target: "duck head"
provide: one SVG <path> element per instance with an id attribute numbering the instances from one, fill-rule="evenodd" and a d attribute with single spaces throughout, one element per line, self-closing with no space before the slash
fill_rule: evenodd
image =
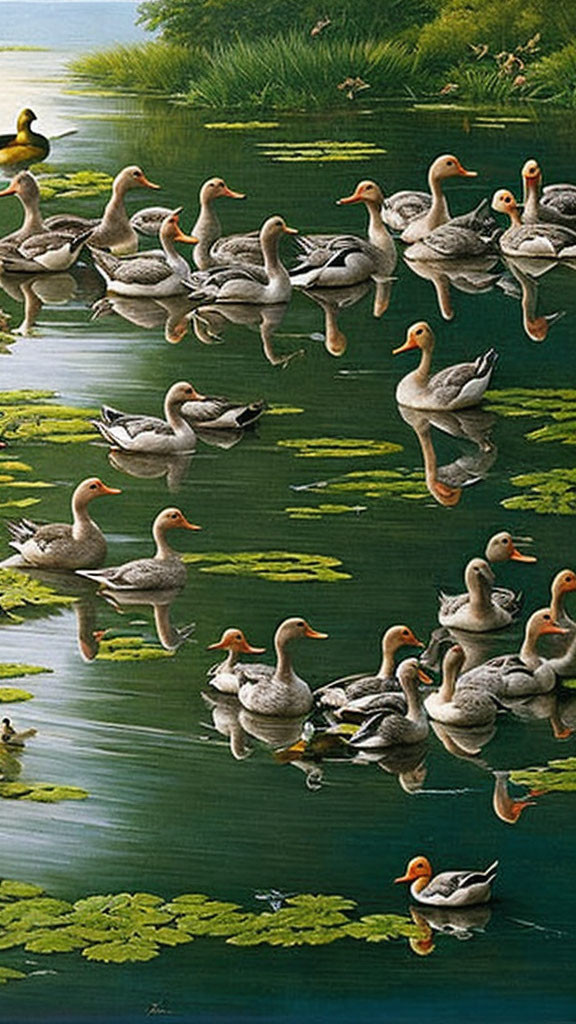
<path id="1" fill-rule="evenodd" d="M 261 647 L 256 647 L 249 644 L 241 630 L 237 628 L 228 628 L 223 633 L 219 641 L 208 645 L 207 650 L 217 649 L 230 650 L 236 653 L 255 654 L 260 654 L 265 652 L 265 648 Z"/>
<path id="2" fill-rule="evenodd" d="M 510 533 L 506 531 L 501 531 L 491 537 L 487 544 L 485 551 L 485 558 L 491 563 L 503 562 L 510 560 L 531 563 L 536 562 L 537 558 L 533 556 L 521 553 L 515 546 L 514 540 Z"/>
<path id="3" fill-rule="evenodd" d="M 179 207 L 172 211 L 162 222 L 159 233 L 161 241 L 169 241 L 173 242 L 177 241 L 192 244 L 197 244 L 199 239 L 194 236 L 185 234 L 181 229 L 179 225 L 179 216 L 183 208 Z"/>
<path id="4" fill-rule="evenodd" d="M 494 574 L 486 561 L 480 558 L 475 558 L 470 561 L 467 566 L 465 572 L 465 580 L 467 587 L 477 588 L 484 585 L 491 588 L 495 580 Z"/>
<path id="5" fill-rule="evenodd" d="M 114 180 L 113 187 L 114 190 L 120 190 L 124 192 L 135 188 L 144 187 L 155 190 L 161 189 L 160 186 L 150 181 L 138 165 L 129 165 L 119 172 Z"/>
<path id="6" fill-rule="evenodd" d="M 491 206 L 496 212 L 507 213 L 514 224 L 521 224 L 520 215 L 517 203 L 513 194 L 509 190 L 501 189 L 494 193 L 492 200 Z"/>
<path id="7" fill-rule="evenodd" d="M 207 180 L 200 189 L 199 198 L 201 205 L 209 203 L 218 198 L 225 197 L 236 199 L 242 199 L 247 198 L 245 194 L 230 189 L 222 178 L 214 177 Z"/>
<path id="8" fill-rule="evenodd" d="M 425 857 L 420 855 L 411 859 L 407 866 L 405 874 L 394 879 L 395 884 L 406 882 L 417 882 L 416 890 L 419 891 L 427 886 L 432 876 L 432 869 L 429 860 Z"/>
<path id="9" fill-rule="evenodd" d="M 190 401 L 202 401 L 206 397 L 197 392 L 193 385 L 185 381 L 180 381 L 172 385 L 168 391 L 165 398 L 165 407 L 169 406 L 172 408 L 181 406 Z"/>
<path id="10" fill-rule="evenodd" d="M 298 234 L 298 230 L 288 226 L 283 218 L 278 214 L 267 219 L 262 226 L 260 232 L 260 241 L 263 246 L 270 242 L 275 241 L 284 234 L 294 235 Z"/>
<path id="11" fill-rule="evenodd" d="M 72 499 L 74 504 L 85 504 L 94 499 L 102 496 L 122 494 L 121 489 L 108 487 L 97 477 L 88 478 L 81 482 L 76 488 Z"/>
<path id="12" fill-rule="evenodd" d="M 397 671 L 398 678 L 403 689 L 405 690 L 409 689 L 416 690 L 418 681 L 430 686 L 434 681 L 423 670 L 420 666 L 417 658 L 406 658 L 399 665 Z"/>
<path id="13" fill-rule="evenodd" d="M 39 196 L 39 190 L 35 177 L 28 171 L 20 171 L 12 180 L 9 186 L 0 191 L 0 196 L 17 195 L 24 204 L 29 200 L 36 200 Z"/>
<path id="14" fill-rule="evenodd" d="M 405 343 L 392 351 L 394 355 L 417 348 L 430 351 L 434 348 L 435 338 L 430 325 L 423 321 L 414 323 L 408 328 Z"/>
<path id="15" fill-rule="evenodd" d="M 422 648 L 426 645 L 418 639 L 410 628 L 404 625 L 395 625 L 386 630 L 382 638 L 382 647 L 383 653 L 389 652 L 394 653 L 403 646 L 413 646 Z"/>
<path id="16" fill-rule="evenodd" d="M 292 617 L 283 621 L 276 631 L 275 638 L 275 642 L 277 646 L 281 646 L 292 640 L 304 638 L 321 639 L 327 638 L 328 634 L 314 630 L 304 618 Z"/>
<path id="17" fill-rule="evenodd" d="M 381 207 L 384 201 L 384 197 L 381 189 L 374 181 L 368 180 L 362 180 L 356 187 L 354 193 L 337 201 L 337 205 L 346 205 L 358 202 L 363 202 L 369 205 L 372 204 Z"/>
<path id="18" fill-rule="evenodd" d="M 429 169 L 429 182 L 441 180 L 457 176 L 472 177 L 476 177 L 478 172 L 466 170 L 455 155 L 450 154 L 444 154 L 435 159 Z"/>
<path id="19" fill-rule="evenodd" d="M 529 187 L 540 184 L 541 178 L 541 170 L 536 160 L 532 159 L 528 159 L 524 164 L 521 172 L 523 180 L 526 186 Z"/>
<path id="20" fill-rule="evenodd" d="M 37 118 L 34 112 L 29 108 L 24 108 L 18 116 L 17 123 L 17 130 L 20 132 L 27 129 Z"/>
<path id="21" fill-rule="evenodd" d="M 166 531 L 173 528 L 183 528 L 189 530 L 198 531 L 203 528 L 198 525 L 190 523 L 179 509 L 172 506 L 161 511 L 154 520 L 153 529 L 154 534 Z"/>

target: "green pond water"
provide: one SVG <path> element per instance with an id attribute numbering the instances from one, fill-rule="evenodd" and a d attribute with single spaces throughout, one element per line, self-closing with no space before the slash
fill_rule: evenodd
<path id="1" fill-rule="evenodd" d="M 0 809 L 1 875 L 38 884 L 58 898 L 73 900 L 95 893 L 147 891 L 166 898 L 194 891 L 259 912 L 258 891 L 339 894 L 358 902 L 357 914 L 408 913 L 409 893 L 392 883 L 410 857 L 423 852 L 436 868 L 483 867 L 500 858 L 495 903 L 471 931 L 445 921 L 446 933 L 434 931 L 431 955 L 419 956 L 405 939 L 375 944 L 344 939 L 323 947 L 237 947 L 206 937 L 141 964 L 88 963 L 75 952 L 44 956 L 19 949 L 3 952 L 0 962 L 33 975 L 5 989 L 6 1019 L 13 1021 L 138 1021 L 154 1015 L 195 1022 L 443 1021 L 568 1021 L 574 1019 L 572 966 L 574 795 L 560 792 L 542 796 L 511 826 L 492 811 L 493 770 L 517 770 L 574 754 L 574 737 L 554 738 L 575 719 L 573 695 L 498 717 L 496 732 L 476 757 L 433 734 L 412 760 L 359 765 L 337 758 L 280 763 L 273 750 L 298 738 L 299 726 L 277 733 L 207 706 L 201 692 L 215 653 L 205 649 L 229 625 L 239 625 L 253 643 L 270 647 L 274 628 L 287 615 L 303 615 L 330 639 L 299 645 L 296 668 L 313 685 L 378 665 L 380 634 L 390 623 L 405 622 L 425 640 L 436 626 L 436 588 L 460 589 L 463 564 L 500 528 L 532 538 L 537 565 L 501 565 L 497 578 L 524 590 L 526 613 L 546 603 L 551 575 L 574 562 L 572 515 L 503 506 L 502 501 L 529 491 L 511 478 L 573 466 L 573 448 L 558 441 L 536 443 L 525 434 L 555 421 L 545 412 L 509 417 L 505 396 L 487 422 L 403 420 L 394 401 L 396 382 L 413 366 L 413 356 L 391 357 L 413 320 L 428 319 L 437 333 L 437 365 L 473 357 L 492 345 L 500 352 L 494 388 L 556 389 L 573 387 L 576 275 L 564 267 L 524 285 L 529 317 L 566 311 L 539 343 L 523 330 L 519 282 L 498 265 L 486 271 L 482 291 L 451 289 L 452 320 L 441 318 L 434 288 L 399 259 L 386 314 L 374 319 L 372 291 L 337 313 L 342 337 L 326 346 L 325 309 L 298 293 L 277 323 L 248 323 L 209 318 L 174 345 L 158 309 L 151 328 L 114 314 L 93 320 L 91 307 L 104 293 L 99 278 L 88 264 L 59 279 L 1 291 L 0 306 L 23 331 L 0 357 L 1 388 L 55 391 L 61 404 L 87 409 L 105 402 L 134 411 L 158 411 L 170 383 L 189 378 L 202 392 L 265 400 L 285 413 L 264 415 L 257 429 L 228 449 L 200 443 L 188 466 L 144 468 L 148 476 L 129 475 L 109 463 L 107 447 L 95 442 L 12 441 L 2 456 L 32 467 L 13 476 L 54 485 L 45 489 L 1 487 L 0 500 L 41 498 L 27 513 L 47 520 L 67 518 L 73 485 L 93 473 L 124 493 L 99 503 L 94 514 L 109 538 L 109 565 L 150 551 L 150 521 L 165 504 L 176 504 L 204 531 L 176 537 L 175 546 L 193 555 L 186 591 L 164 613 L 175 628 L 196 622 L 195 633 L 172 657 L 138 661 L 83 658 L 94 629 L 158 644 L 152 607 L 110 607 L 90 584 L 55 576 L 45 581 L 80 601 L 52 612 L 24 610 L 21 624 L 3 617 L 1 661 L 46 666 L 52 672 L 3 682 L 32 691 L 35 699 L 4 707 L 20 728 L 37 727 L 38 736 L 2 770 L 12 780 L 79 786 L 89 798 L 52 804 L 6 800 Z M 498 187 L 518 188 L 519 168 L 529 155 L 540 159 L 548 181 L 571 179 L 576 145 L 569 116 L 548 111 L 505 123 L 470 110 L 364 109 L 343 117 L 281 117 L 276 128 L 224 130 L 203 125 L 239 117 L 205 115 L 155 99 L 101 95 L 63 79 L 62 56 L 5 54 L 14 89 L 0 103 L 6 130 L 17 108 L 31 102 L 59 132 L 73 125 L 78 132 L 54 142 L 49 162 L 59 173 L 87 169 L 110 172 L 135 162 L 163 187 L 157 201 L 184 208 L 185 229 L 195 221 L 198 184 L 216 172 L 249 196 L 244 203 L 221 202 L 219 210 L 226 233 L 254 227 L 275 211 L 302 231 L 363 231 L 363 210 L 333 204 L 362 178 L 373 177 L 388 191 L 423 185 L 431 157 L 452 150 L 479 178 L 447 187 L 453 212 L 463 212 Z M 209 573 L 218 564 L 197 555 L 274 551 L 315 557 L 313 578 L 283 580 L 280 566 L 263 575 Z M 277 161 L 279 143 L 314 143 L 320 140 L 363 143 L 359 160 Z M 425 487 L 423 448 L 431 479 L 469 481 L 452 508 L 441 505 Z M 45 209 L 97 214 L 102 198 L 52 200 Z M 486 654 L 517 649 L 521 627 L 491 638 Z M 6 198 L 0 207 L 0 234 L 18 224 L 17 202 Z M 576 512 L 569 483 L 561 511 Z M 150 201 L 132 194 L 131 209 Z"/>

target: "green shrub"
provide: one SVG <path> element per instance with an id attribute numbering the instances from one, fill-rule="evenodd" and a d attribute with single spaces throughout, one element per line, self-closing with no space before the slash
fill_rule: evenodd
<path id="1" fill-rule="evenodd" d="M 128 46 L 117 46 L 110 50 L 81 56 L 71 63 L 71 68 L 74 72 L 114 86 L 141 91 L 159 91 L 166 94 L 181 93 L 187 90 L 190 80 L 206 60 L 206 53 L 195 47 L 188 47 L 160 41 Z"/>

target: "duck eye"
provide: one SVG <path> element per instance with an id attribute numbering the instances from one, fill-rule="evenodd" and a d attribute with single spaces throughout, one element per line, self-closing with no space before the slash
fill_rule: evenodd
<path id="1" fill-rule="evenodd" d="M 97 489 L 97 485 L 98 484 L 94 483 L 90 485 L 90 489 Z"/>
<path id="2" fill-rule="evenodd" d="M 453 162 L 452 160 L 448 160 L 446 164 L 446 165 L 450 167 L 453 166 Z"/>
<path id="3" fill-rule="evenodd" d="M 546 614 L 543 617 L 543 619 L 547 621 L 550 620 L 550 615 Z"/>
<path id="4" fill-rule="evenodd" d="M 423 329 L 421 328 L 418 329 L 417 329 L 416 333 L 418 336 L 423 334 Z"/>
<path id="5" fill-rule="evenodd" d="M 511 200 L 511 197 L 507 196 L 504 200 L 506 204 L 509 204 Z"/>
<path id="6" fill-rule="evenodd" d="M 139 178 L 141 176 L 141 172 L 137 171 L 134 171 L 133 173 L 133 177 L 135 178 Z"/>
<path id="7" fill-rule="evenodd" d="M 403 634 L 402 635 L 406 637 L 409 636 L 409 631 L 407 630 L 403 630 Z"/>
<path id="8" fill-rule="evenodd" d="M 171 517 L 173 520 L 179 519 L 178 514 L 174 513 Z"/>

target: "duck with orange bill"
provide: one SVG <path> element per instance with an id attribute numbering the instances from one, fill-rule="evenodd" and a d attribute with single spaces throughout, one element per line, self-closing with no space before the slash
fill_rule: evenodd
<path id="1" fill-rule="evenodd" d="M 355 749 L 371 751 L 391 746 L 422 743 L 427 738 L 429 730 L 428 720 L 423 705 L 418 683 L 432 684 L 432 680 L 420 667 L 416 658 L 410 658 L 401 662 L 397 671 L 398 679 L 406 700 L 406 710 L 389 712 L 388 708 L 371 714 L 349 740 L 349 745 Z"/>
<path id="2" fill-rule="evenodd" d="M 135 297 L 164 298 L 185 293 L 185 285 L 189 283 L 191 271 L 190 265 L 174 246 L 176 242 L 196 244 L 197 239 L 182 232 L 179 225 L 179 216 L 182 208 L 177 208 L 165 219 L 160 230 L 160 240 L 162 248 L 158 250 L 150 250 L 127 257 L 120 257 L 100 249 L 93 249 L 92 254 L 96 268 L 104 279 L 110 292 L 124 296 Z"/>
<path id="3" fill-rule="evenodd" d="M 451 154 L 443 154 L 434 160 L 428 171 L 428 181 L 431 197 L 431 201 L 427 208 L 417 216 L 413 215 L 415 208 L 414 197 L 421 197 L 423 193 L 404 192 L 396 193 L 385 200 L 383 214 L 384 219 L 391 227 L 402 230 L 401 239 L 407 243 L 414 243 L 426 237 L 436 228 L 450 220 L 451 216 L 442 187 L 442 182 L 454 177 L 463 177 L 468 178 L 477 177 L 477 172 L 466 170 L 457 157 Z M 401 223 L 409 217 L 408 221 L 403 227 Z"/>
<path id="4" fill-rule="evenodd" d="M 106 441 L 115 447 L 127 452 L 158 454 L 184 454 L 195 450 L 196 436 L 192 428 L 182 414 L 182 407 L 189 401 L 203 400 L 189 382 L 182 381 L 173 384 L 165 395 L 164 404 L 165 419 L 146 415 L 125 413 L 105 405 L 101 409 L 99 419 L 92 421 Z"/>
<path id="5" fill-rule="evenodd" d="M 542 183 L 542 171 L 537 161 L 531 158 L 526 161 L 522 168 L 523 192 L 523 214 L 522 219 L 524 224 L 540 223 L 545 222 L 560 224 L 576 230 L 576 188 L 565 185 L 566 189 L 571 189 L 575 202 L 572 212 L 562 206 L 558 207 L 546 199 L 546 196 L 541 197 Z M 552 189 L 559 189 L 563 186 L 552 186 Z M 550 200 L 550 187 L 546 191 Z"/>
<path id="6" fill-rule="evenodd" d="M 381 693 L 401 693 L 401 688 L 396 674 L 395 655 L 403 646 L 424 648 L 424 644 L 416 637 L 411 628 L 405 625 L 395 625 L 390 627 L 383 633 L 381 641 L 381 660 L 379 670 L 374 673 L 357 673 L 336 679 L 315 690 L 315 700 L 324 707 L 339 708 L 359 699 Z"/>
<path id="7" fill-rule="evenodd" d="M 357 185 L 354 193 L 337 201 L 337 205 L 347 205 L 362 202 L 367 209 L 369 220 L 367 239 L 348 234 L 336 235 L 307 235 L 300 238 L 299 243 L 303 251 L 297 266 L 290 271 L 292 282 L 296 287 L 306 288 L 319 287 L 345 287 L 357 284 L 372 277 L 381 280 L 388 278 L 395 266 L 397 257 L 395 245 L 382 219 L 382 204 L 384 199 L 380 186 L 370 180 L 364 180 Z"/>
<path id="8" fill-rule="evenodd" d="M 223 661 L 214 666 L 209 670 L 208 679 L 209 684 L 220 692 L 228 694 L 237 694 L 243 678 L 244 670 L 249 667 L 238 661 L 240 654 L 261 654 L 265 652 L 265 648 L 252 646 L 247 640 L 242 630 L 235 628 L 229 628 L 224 631 L 220 640 L 208 646 L 208 650 L 225 650 L 227 654 Z"/>
<path id="9" fill-rule="evenodd" d="M 425 698 L 424 705 L 429 716 L 436 721 L 449 726 L 461 727 L 474 729 L 493 724 L 497 711 L 496 704 L 490 696 L 476 689 L 464 690 L 455 695 L 456 681 L 465 661 L 465 652 L 461 645 L 455 644 L 445 654 L 442 666 L 442 684 L 439 690 Z"/>
<path id="10" fill-rule="evenodd" d="M 492 894 L 492 885 L 496 877 L 499 862 L 495 861 L 484 871 L 449 870 L 434 876 L 429 860 L 423 856 L 418 856 L 411 859 L 404 875 L 395 879 L 395 883 L 410 883 L 410 894 L 417 902 L 440 907 L 462 907 L 489 902 Z"/>
<path id="11" fill-rule="evenodd" d="M 550 665 L 560 678 L 572 678 L 576 673 L 576 623 L 569 614 L 565 605 L 565 598 L 567 594 L 576 590 L 576 575 L 571 569 L 565 569 L 555 575 L 551 587 L 551 612 L 556 620 L 567 632 L 562 639 L 558 639 L 559 648 L 549 660 Z"/>
<path id="12" fill-rule="evenodd" d="M 190 523 L 179 509 L 172 507 L 163 510 L 156 517 L 152 526 L 152 534 L 156 547 L 155 556 L 138 559 L 116 566 L 99 570 L 78 570 L 78 575 L 84 576 L 109 590 L 145 590 L 178 589 L 186 583 L 187 572 L 179 554 L 169 545 L 166 535 L 170 529 L 181 528 L 194 531 L 201 530 L 200 526 Z"/>
<path id="13" fill-rule="evenodd" d="M 15 195 L 20 202 L 24 212 L 24 219 L 20 228 L 0 239 L 0 244 L 12 243 L 19 244 L 29 238 L 47 231 L 40 208 L 40 192 L 35 176 L 28 171 L 21 171 L 15 176 L 7 187 L 0 191 L 0 197 Z"/>
<path id="14" fill-rule="evenodd" d="M 458 693 L 461 689 L 478 688 L 499 698 L 525 697 L 553 690 L 556 683 L 556 674 L 549 660 L 540 656 L 537 650 L 538 639 L 546 635 L 565 635 L 569 632 L 556 623 L 549 608 L 538 610 L 531 615 L 526 624 L 523 643 L 519 652 L 496 657 L 467 671 L 459 677 L 456 686 Z"/>
<path id="15" fill-rule="evenodd" d="M 243 258 L 231 265 L 222 265 L 203 271 L 193 272 L 188 285 L 190 298 L 194 301 L 212 301 L 224 303 L 277 304 L 289 301 L 292 291 L 291 277 L 280 259 L 279 250 L 280 239 L 285 235 L 294 235 L 298 233 L 297 229 L 288 226 L 281 216 L 272 216 L 265 221 L 260 230 L 259 239 L 263 255 L 263 266 L 253 264 Z"/>
<path id="16" fill-rule="evenodd" d="M 45 160 L 50 150 L 50 145 L 47 138 L 31 129 L 31 124 L 38 119 L 30 108 L 25 108 L 18 114 L 16 131 L 0 136 L 0 166 L 7 168 L 8 172 L 17 170 L 28 165 Z"/>
<path id="17" fill-rule="evenodd" d="M 8 523 L 8 529 L 11 537 L 10 544 L 19 553 L 1 563 L 5 566 L 66 570 L 96 567 L 104 561 L 107 549 L 105 537 L 90 515 L 89 506 L 94 499 L 103 496 L 121 494 L 120 489 L 108 487 L 99 478 L 91 477 L 81 482 L 75 489 L 72 498 L 72 523 L 55 523 L 40 525 L 28 519 Z"/>
<path id="18" fill-rule="evenodd" d="M 508 824 L 516 824 L 523 812 L 528 807 L 535 806 L 534 794 L 517 799 L 510 795 L 508 787 L 510 772 L 506 770 L 496 770 L 493 772 L 494 778 L 494 786 L 492 804 L 494 812 L 500 820 Z"/>
<path id="19" fill-rule="evenodd" d="M 243 679 L 238 692 L 240 703 L 249 711 L 268 716 L 275 716 L 288 718 L 306 715 L 312 709 L 313 699 L 312 692 L 307 682 L 298 676 L 294 671 L 290 646 L 295 641 L 306 638 L 315 639 L 326 639 L 328 634 L 314 630 L 304 618 L 292 617 L 283 621 L 276 630 L 274 640 L 276 663 L 274 667 L 264 664 L 246 665 L 243 672 Z"/>
<path id="20" fill-rule="evenodd" d="M 576 260 L 576 232 L 565 225 L 540 222 L 522 223 L 521 217 L 515 197 L 509 190 L 501 189 L 494 193 L 491 208 L 497 212 L 506 213 L 510 219 L 510 224 L 500 237 L 498 245 L 505 256 L 553 260 Z"/>
<path id="21" fill-rule="evenodd" d="M 396 389 L 396 399 L 400 404 L 415 408 L 433 410 L 456 410 L 475 406 L 481 401 L 489 385 L 498 356 L 494 349 L 489 349 L 473 362 L 452 365 L 430 376 L 430 371 L 436 336 L 427 322 L 416 322 L 408 328 L 405 343 L 392 351 L 394 355 L 420 348 L 421 356 L 418 368 L 402 378 Z"/>

